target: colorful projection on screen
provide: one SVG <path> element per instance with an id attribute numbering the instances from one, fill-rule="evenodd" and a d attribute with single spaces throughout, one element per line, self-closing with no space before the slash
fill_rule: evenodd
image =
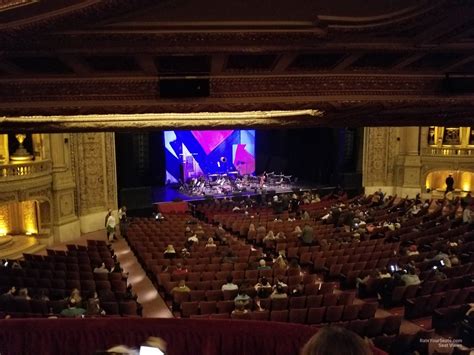
<path id="1" fill-rule="evenodd" d="M 180 180 L 184 181 L 204 175 L 215 174 L 222 174 L 232 172 L 237 172 L 242 175 L 250 174 L 254 174 L 255 170 L 255 130 L 229 130 L 201 131 L 198 130 L 194 131 L 164 131 L 164 137 L 166 160 L 166 183 L 174 183 Z"/>

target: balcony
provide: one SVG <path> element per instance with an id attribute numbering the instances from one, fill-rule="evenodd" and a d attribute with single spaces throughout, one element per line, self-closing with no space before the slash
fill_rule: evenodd
<path id="1" fill-rule="evenodd" d="M 39 161 L 21 162 L 17 163 L 5 164 L 0 165 L 0 182 L 15 180 L 26 179 L 34 178 L 46 175 L 51 174 L 52 165 L 51 160 L 41 160 Z"/>
<path id="2" fill-rule="evenodd" d="M 432 156 L 443 157 L 447 156 L 452 157 L 470 157 L 474 158 L 474 148 L 446 147 L 429 147 L 422 150 L 422 155 L 427 156 Z"/>

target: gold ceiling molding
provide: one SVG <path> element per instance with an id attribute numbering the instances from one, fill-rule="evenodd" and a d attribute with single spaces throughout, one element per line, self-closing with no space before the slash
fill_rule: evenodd
<path id="1" fill-rule="evenodd" d="M 174 129 L 196 127 L 210 128 L 233 127 L 259 127 L 285 125 L 293 125 L 297 123 L 309 123 L 310 119 L 324 116 L 323 112 L 316 109 L 308 109 L 304 110 L 245 111 L 241 112 L 209 112 L 187 113 L 158 113 L 136 114 L 109 114 L 58 116 L 34 116 L 0 117 L 0 130 L 10 130 L 20 127 L 29 131 L 56 130 L 112 130 L 135 129 L 170 128 Z"/>
<path id="2" fill-rule="evenodd" d="M 0 11 L 6 10 L 11 8 L 28 4 L 38 2 L 38 0 L 0 0 Z"/>

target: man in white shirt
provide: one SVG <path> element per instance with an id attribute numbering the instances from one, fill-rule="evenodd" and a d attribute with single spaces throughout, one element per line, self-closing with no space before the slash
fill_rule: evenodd
<path id="1" fill-rule="evenodd" d="M 107 234 L 109 242 L 111 242 L 114 240 L 115 236 L 115 231 L 116 221 L 114 215 L 113 217 L 113 213 L 111 213 L 107 219 L 106 226 Z"/>
<path id="2" fill-rule="evenodd" d="M 229 291 L 238 290 L 238 286 L 237 285 L 233 283 L 233 277 L 230 275 L 228 275 L 226 281 L 227 279 L 227 283 L 223 285 L 222 284 L 221 290 L 224 291 Z"/>

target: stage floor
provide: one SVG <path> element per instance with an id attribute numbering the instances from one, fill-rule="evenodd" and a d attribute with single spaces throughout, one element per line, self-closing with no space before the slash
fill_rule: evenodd
<path id="1" fill-rule="evenodd" d="M 223 194 L 201 195 L 188 195 L 179 191 L 177 186 L 168 186 L 152 187 L 152 197 L 153 203 L 168 202 L 181 200 L 182 201 L 200 201 L 204 200 L 210 196 L 214 198 L 219 198 L 241 196 L 254 196 L 262 194 L 264 192 L 268 193 L 270 192 L 279 194 L 292 192 L 296 189 L 302 191 L 319 190 L 322 195 L 324 195 L 333 190 L 336 187 L 304 183 L 294 183 L 294 184 L 282 186 L 269 186 L 263 191 L 261 189 L 235 193 Z"/>

